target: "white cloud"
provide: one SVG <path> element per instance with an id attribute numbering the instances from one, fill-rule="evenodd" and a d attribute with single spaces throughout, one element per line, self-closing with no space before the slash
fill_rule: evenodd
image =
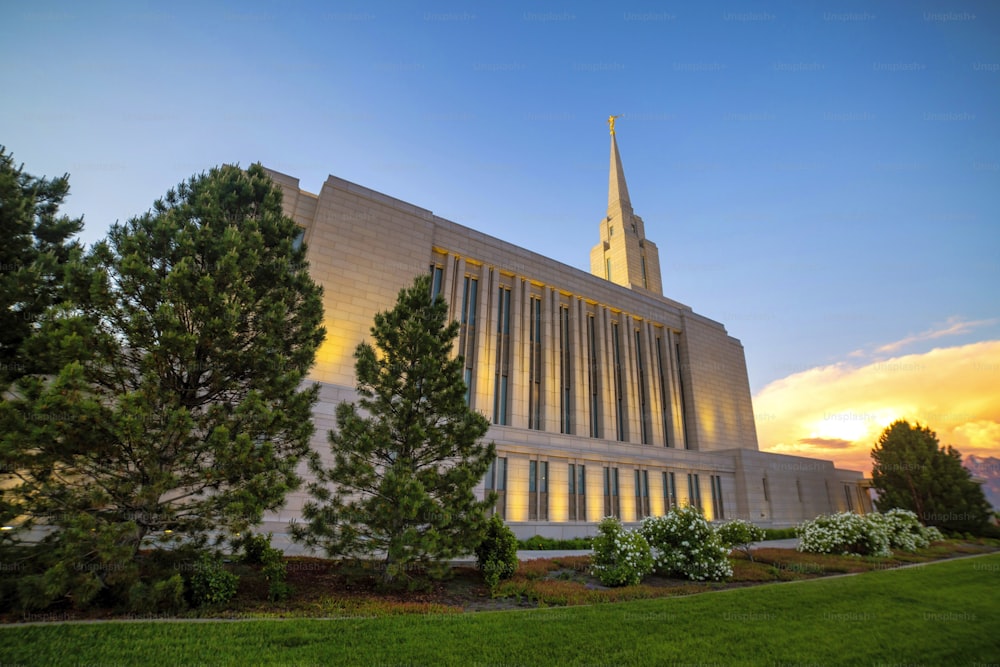
<path id="1" fill-rule="evenodd" d="M 996 322 L 996 319 L 972 321 L 965 321 L 958 317 L 952 316 L 944 323 L 920 333 L 908 336 L 898 341 L 883 345 L 875 351 L 881 354 L 892 354 L 914 343 L 967 333 L 975 328 L 990 325 Z"/>

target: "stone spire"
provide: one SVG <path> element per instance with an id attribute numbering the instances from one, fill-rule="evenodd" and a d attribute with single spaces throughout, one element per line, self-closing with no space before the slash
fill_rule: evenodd
<path id="1" fill-rule="evenodd" d="M 608 198 L 608 215 L 611 216 L 614 210 L 618 208 L 631 212 L 632 208 L 614 130 L 611 130 L 611 149 Z"/>
<path id="2" fill-rule="evenodd" d="M 611 137 L 611 149 L 607 214 L 600 224 L 600 241 L 591 251 L 591 273 L 628 288 L 644 290 L 662 296 L 662 288 L 658 250 L 655 243 L 646 239 L 643 219 L 633 212 L 615 134 L 615 120 L 620 116 L 610 116 L 608 120 Z"/>

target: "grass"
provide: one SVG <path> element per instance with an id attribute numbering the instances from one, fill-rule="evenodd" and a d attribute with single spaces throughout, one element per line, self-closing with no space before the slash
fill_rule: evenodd
<path id="1" fill-rule="evenodd" d="M 700 582 L 649 575 L 638 585 L 616 588 L 603 587 L 597 578 L 589 574 L 590 556 L 561 557 L 523 561 L 511 578 L 500 583 L 493 595 L 513 602 L 512 606 L 565 606 L 623 602 L 633 600 L 673 597 L 750 585 L 817 578 L 834 574 L 857 573 L 890 569 L 944 558 L 995 550 L 996 544 L 961 542 L 942 542 L 914 553 L 898 552 L 889 557 L 866 557 L 805 553 L 787 549 L 764 548 L 753 550 L 755 561 L 751 563 L 741 551 L 735 551 L 731 557 L 734 570 L 732 578 L 725 582 Z"/>
<path id="2" fill-rule="evenodd" d="M 61 624 L 0 627 L 0 663 L 39 664 L 331 664 L 357 665 L 380 664 L 622 664 L 712 663 L 735 664 L 966 664 L 995 661 L 1000 652 L 1000 636 L 996 632 L 1000 609 L 1000 553 L 987 556 L 782 585 L 738 589 L 712 594 L 581 607 L 508 612 L 415 615 L 331 620 Z"/>

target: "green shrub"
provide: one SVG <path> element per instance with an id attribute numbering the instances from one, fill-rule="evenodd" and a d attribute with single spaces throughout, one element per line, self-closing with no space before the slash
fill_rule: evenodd
<path id="1" fill-rule="evenodd" d="M 656 569 L 661 574 L 686 578 L 699 581 L 716 581 L 726 579 L 732 575 L 732 566 L 727 557 L 729 550 L 722 542 L 718 534 L 695 506 L 687 506 L 682 508 L 672 508 L 665 516 L 644 518 L 639 530 L 651 546 Z"/>
<path id="2" fill-rule="evenodd" d="M 751 548 L 752 543 L 761 541 L 764 536 L 764 530 L 748 521 L 740 519 L 735 519 L 722 524 L 715 529 L 723 545 L 728 548 L 734 548 L 744 551 L 750 560 L 753 561 Z"/>
<path id="3" fill-rule="evenodd" d="M 797 527 L 788 527 L 786 528 L 763 528 L 764 534 L 763 540 L 776 540 L 793 539 L 797 537 Z"/>
<path id="4" fill-rule="evenodd" d="M 287 574 L 287 568 L 283 552 L 269 546 L 262 555 L 262 573 L 269 584 L 269 599 L 273 601 L 284 600 L 291 594 L 291 587 L 286 583 Z"/>
<path id="5" fill-rule="evenodd" d="M 518 542 L 514 534 L 498 515 L 494 514 L 488 522 L 486 531 L 482 541 L 476 548 L 477 566 L 482 573 L 486 582 L 490 586 L 491 590 L 495 590 L 500 580 L 511 577 L 517 569 L 519 564 L 517 556 Z"/>
<path id="6" fill-rule="evenodd" d="M 243 551 L 241 563 L 252 565 L 262 565 L 261 571 L 264 577 L 269 583 L 269 600 L 274 601 L 286 599 L 290 594 L 292 588 L 286 583 L 287 575 L 287 570 L 283 552 L 272 547 L 271 542 L 273 534 L 248 533 L 232 541 L 233 553 Z"/>
<path id="7" fill-rule="evenodd" d="M 239 577 L 225 569 L 218 555 L 206 552 L 202 554 L 195 566 L 190 579 L 190 591 L 192 604 L 196 606 L 225 604 L 235 595 Z"/>
<path id="8" fill-rule="evenodd" d="M 524 540 L 518 542 L 519 548 L 523 550 L 584 550 L 592 548 L 591 538 L 587 537 L 564 539 L 547 538 L 547 537 L 536 535 Z"/>
<path id="9" fill-rule="evenodd" d="M 620 521 L 614 517 L 607 517 L 599 524 L 599 534 L 592 539 L 594 552 L 591 562 L 591 571 L 605 586 L 616 586 L 637 585 L 653 568 L 653 560 L 647 540 L 640 533 L 624 529 Z"/>
<path id="10" fill-rule="evenodd" d="M 256 565 L 264 563 L 265 555 L 271 547 L 272 532 L 265 535 L 257 533 L 248 533 L 241 536 L 232 543 L 234 554 L 238 551 L 242 551 L 243 555 L 241 559 L 243 563 Z"/>
<path id="11" fill-rule="evenodd" d="M 1000 527 L 992 523 L 991 522 L 977 531 L 977 537 L 980 537 L 990 539 L 1000 539 Z"/>

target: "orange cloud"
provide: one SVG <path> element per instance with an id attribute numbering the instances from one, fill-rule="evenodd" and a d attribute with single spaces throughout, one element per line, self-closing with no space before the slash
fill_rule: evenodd
<path id="1" fill-rule="evenodd" d="M 1000 456 L 1000 340 L 932 350 L 921 354 L 912 354 L 856 366 L 845 363 L 811 369 L 773 382 L 762 389 L 754 398 L 758 434 L 761 450 L 833 460 L 838 466 L 871 473 L 870 451 L 882 430 L 897 418 L 927 425 L 936 432 L 941 443 L 954 445 L 963 455 Z"/>

